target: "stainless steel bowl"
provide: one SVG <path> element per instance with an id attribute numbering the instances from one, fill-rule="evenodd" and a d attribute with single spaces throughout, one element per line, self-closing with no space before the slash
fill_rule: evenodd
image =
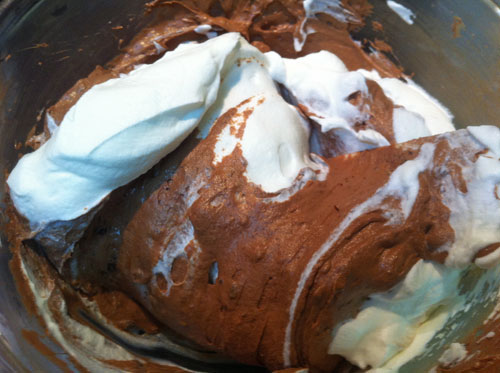
<path id="1" fill-rule="evenodd" d="M 16 150 L 14 144 L 25 141 L 29 130 L 36 124 L 42 125 L 41 117 L 45 108 L 53 104 L 78 78 L 86 76 L 98 64 L 103 64 L 118 53 L 120 43 L 126 44 L 134 34 L 150 20 L 144 13 L 144 0 L 71 0 L 0 0 L 0 164 L 3 169 L 11 170 L 23 149 Z M 414 73 L 414 80 L 425 88 L 453 112 L 458 127 L 476 124 L 500 125 L 500 11 L 496 0 L 399 0 L 417 15 L 413 25 L 408 25 L 381 0 L 373 0 L 374 12 L 366 27 L 355 35 L 360 38 L 381 38 L 393 46 L 394 54 L 409 74 Z M 43 331 L 36 319 L 25 311 L 8 267 L 9 247 L 4 235 L 0 231 L 0 372 L 56 372 L 61 370 L 30 344 L 22 335 L 22 330 L 33 330 L 43 336 Z M 69 368 L 74 367 L 62 350 L 47 339 L 42 341 L 60 358 L 67 361 Z M 452 26 L 459 16 L 465 26 L 458 37 L 454 37 Z M 371 20 L 380 21 L 384 26 L 383 33 L 371 29 Z M 4 173 L 0 172 L 0 200 L 4 194 Z M 111 26 L 124 26 L 119 30 L 111 30 Z"/>

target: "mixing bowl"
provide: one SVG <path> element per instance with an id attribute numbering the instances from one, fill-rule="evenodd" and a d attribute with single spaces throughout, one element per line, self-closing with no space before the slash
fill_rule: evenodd
<path id="1" fill-rule="evenodd" d="M 4 0 L 0 0 L 0 166 L 7 171 L 11 170 L 23 149 L 14 146 L 25 141 L 29 131 L 36 124 L 41 128 L 44 110 L 55 102 L 79 78 L 86 76 L 98 64 L 103 64 L 117 54 L 121 45 L 126 45 L 133 35 L 151 20 L 151 16 L 144 13 L 144 0 Z M 356 38 L 382 39 L 392 46 L 395 58 L 418 83 L 450 109 L 455 116 L 455 124 L 459 127 L 474 124 L 500 124 L 500 23 L 500 10 L 495 0 L 399 0 L 416 15 L 413 25 L 408 24 L 388 7 L 384 0 L 372 0 L 374 11 L 366 26 L 355 34 Z M 47 338 L 41 338 L 49 352 L 43 354 L 25 338 L 26 331 L 33 331 L 41 335 L 45 334 L 35 318 L 25 311 L 8 267 L 10 255 L 9 246 L 4 234 L 0 231 L 0 372 L 56 372 L 62 370 L 48 356 L 53 354 L 67 363 L 69 369 L 76 370 L 64 352 Z M 384 24 L 384 31 L 375 31 L 371 26 L 373 19 Z M 0 176 L 0 201 L 4 196 L 4 172 Z"/>

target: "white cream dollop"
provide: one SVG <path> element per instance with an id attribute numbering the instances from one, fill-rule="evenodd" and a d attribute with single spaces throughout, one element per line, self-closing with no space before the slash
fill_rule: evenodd
<path id="1" fill-rule="evenodd" d="M 370 129 L 358 131 L 354 129 L 355 124 L 368 119 L 368 114 L 359 107 L 352 104 L 349 100 L 351 96 L 357 94 L 368 95 L 368 88 L 362 71 L 349 71 L 341 60 L 335 55 L 325 50 L 295 59 L 282 58 L 273 51 L 266 54 L 270 62 L 270 71 L 275 81 L 284 85 L 291 93 L 299 104 L 307 108 L 309 117 L 321 126 L 322 133 L 333 130 L 349 152 L 354 152 L 389 145 L 388 140 L 378 132 Z"/>
<path id="2" fill-rule="evenodd" d="M 306 168 L 318 170 L 322 167 L 311 160 L 309 152 L 309 127 L 307 121 L 298 113 L 297 109 L 289 104 L 281 97 L 269 72 L 269 62 L 265 55 L 243 40 L 237 61 L 228 72 L 220 88 L 219 96 L 200 124 L 204 135 L 217 118 L 231 108 L 238 107 L 232 119 L 232 126 L 225 127 L 219 135 L 214 150 L 214 163 L 218 164 L 226 156 L 232 153 L 237 145 L 241 147 L 243 156 L 247 162 L 245 175 L 249 181 L 257 185 L 265 192 L 274 193 L 291 186 L 301 171 Z M 236 134 L 242 126 L 241 136 Z M 245 116 L 245 111 L 251 114 Z"/>
<path id="3" fill-rule="evenodd" d="M 237 56 L 234 62 L 225 74 L 217 96 L 216 100 L 201 120 L 199 126 L 201 138 L 205 138 L 216 120 L 228 110 L 236 106 L 242 102 L 254 96 L 269 92 L 277 92 L 275 84 L 268 71 L 269 67 L 268 60 L 264 54 L 241 38 Z"/>
<path id="4" fill-rule="evenodd" d="M 453 118 L 452 114 L 437 100 L 428 94 L 425 90 L 410 79 L 406 82 L 393 78 L 383 78 L 375 71 L 367 71 L 363 69 L 359 70 L 367 79 L 374 80 L 383 90 L 385 95 L 392 101 L 395 106 L 393 113 L 393 128 L 396 142 L 400 143 L 423 137 L 454 131 Z"/>
<path id="5" fill-rule="evenodd" d="M 404 107 L 405 109 L 422 117 L 428 130 L 430 135 L 434 135 L 455 130 L 452 120 L 453 118 L 449 111 L 435 99 L 431 97 L 428 93 L 415 83 L 410 80 L 406 83 L 394 78 L 385 78 L 376 81 L 381 86 L 385 93 L 396 105 Z M 395 123 L 396 128 L 399 123 Z M 400 140 L 407 141 L 405 138 Z"/>
<path id="6" fill-rule="evenodd" d="M 329 353 L 342 355 L 361 368 L 370 368 L 370 373 L 385 373 L 396 372 L 403 366 L 418 356 L 444 350 L 445 346 L 455 339 L 457 329 L 467 330 L 467 324 L 477 316 L 478 309 L 484 309 L 486 305 L 496 301 L 498 294 L 500 267 L 497 266 L 485 272 L 476 280 L 471 281 L 466 277 L 471 268 L 461 269 L 453 268 L 437 263 L 419 260 L 412 268 L 402 282 L 387 292 L 372 294 L 355 318 L 347 321 L 336 329 L 330 346 Z M 458 355 L 444 352 L 444 356 L 451 358 Z"/>
<path id="7" fill-rule="evenodd" d="M 350 72 L 337 56 L 327 51 L 323 51 L 295 59 L 282 58 L 274 52 L 266 53 L 271 62 L 271 73 L 274 79 L 288 88 L 300 104 L 308 108 L 313 117 L 322 127 L 322 131 L 326 132 L 334 128 L 344 128 L 350 130 L 351 126 L 367 117 L 360 112 L 359 108 L 349 102 L 349 96 L 357 92 L 367 94 L 368 90 L 364 76 L 358 72 Z"/>
<path id="8" fill-rule="evenodd" d="M 446 264 L 453 267 L 463 267 L 469 264 L 480 250 L 492 244 L 500 242 L 500 195 L 499 191 L 500 181 L 500 162 L 498 153 L 500 153 L 500 131 L 497 127 L 489 126 L 467 127 L 468 132 L 482 145 L 487 147 L 487 152 L 480 154 L 475 162 L 468 165 L 462 169 L 462 177 L 468 187 L 466 192 L 454 188 L 448 183 L 452 180 L 449 175 L 444 175 L 441 191 L 444 203 L 450 210 L 450 217 L 449 222 L 455 233 L 455 240 L 448 246 L 441 249 L 448 252 Z M 494 252 L 487 256 L 475 259 L 476 265 L 486 268 L 494 266 L 498 260 L 498 254 Z"/>
<path id="9" fill-rule="evenodd" d="M 414 23 L 414 19 L 416 18 L 415 14 L 409 9 L 406 7 L 394 1 L 390 0 L 388 0 L 387 3 L 388 7 L 392 10 L 402 19 L 408 24 L 411 25 Z"/>
<path id="10" fill-rule="evenodd" d="M 329 353 L 334 354 L 340 354 L 363 369 L 370 367 L 375 368 L 381 367 L 397 354 L 412 344 L 413 340 L 421 334 L 424 322 L 432 322 L 434 331 L 441 328 L 446 320 L 439 312 L 432 318 L 432 311 L 437 309 L 441 305 L 450 302 L 454 295 L 458 291 L 459 271 L 450 271 L 440 264 L 428 262 L 419 261 L 408 273 L 403 281 L 389 292 L 373 294 L 353 320 L 347 322 L 339 327 L 330 346 Z M 419 346 L 421 351 L 425 343 Z M 426 343 L 431 338 L 426 338 Z"/>
<path id="11" fill-rule="evenodd" d="M 319 170 L 320 166 L 315 164 L 309 157 L 308 130 L 307 124 L 294 107 L 286 103 L 277 92 L 269 92 L 261 95 L 254 96 L 238 108 L 237 115 L 242 115 L 247 110 L 251 111 L 249 116 L 236 123 L 236 131 L 244 125 L 242 137 L 238 138 L 227 131 L 222 132 L 215 147 L 215 151 L 219 150 L 217 161 L 223 160 L 224 155 L 230 154 L 238 144 L 241 148 L 243 156 L 247 162 L 245 174 L 248 180 L 259 186 L 265 192 L 274 193 L 291 186 L 302 169 L 308 168 Z"/>
<path id="12" fill-rule="evenodd" d="M 481 126 L 469 126 L 467 129 L 470 134 L 474 137 L 476 141 L 483 145 L 491 151 L 496 157 L 500 157 L 500 132 L 497 127 L 488 125 L 483 125 Z"/>
<path id="13" fill-rule="evenodd" d="M 366 79 L 370 79 L 379 84 L 388 98 L 392 100 L 395 106 L 393 114 L 393 128 L 396 142 L 400 143 L 422 137 L 444 133 L 455 129 L 452 120 L 452 116 L 448 110 L 416 84 L 409 79 L 407 84 L 395 78 L 381 78 L 377 72 L 361 69 L 349 72 L 343 62 L 335 55 L 325 50 L 295 59 L 282 58 L 274 52 L 266 53 L 269 63 L 270 72 L 274 80 L 284 85 L 291 93 L 300 105 L 308 109 L 311 118 L 321 126 L 322 132 L 334 131 L 338 141 L 342 143 L 346 152 L 356 152 L 388 145 L 388 141 L 380 132 L 370 129 L 356 131 L 355 125 L 369 118 L 369 107 L 363 107 L 352 104 L 349 99 L 355 95 L 369 96 Z"/>
<path id="14" fill-rule="evenodd" d="M 467 355 L 467 351 L 464 345 L 460 343 L 452 343 L 449 347 L 438 360 L 440 364 L 446 367 L 449 367 L 454 365 L 465 359 Z"/>
<path id="15" fill-rule="evenodd" d="M 182 142 L 196 127 L 201 117 L 216 99 L 222 73 L 226 65 L 232 63 L 240 43 L 240 34 L 230 33 L 198 45 L 190 45 L 165 54 L 161 59 L 150 65 L 143 65 L 126 75 L 95 86 L 85 93 L 69 111 L 49 141 L 36 151 L 24 156 L 14 169 L 8 179 L 12 199 L 19 212 L 30 220 L 33 226 L 40 226 L 51 221 L 73 219 L 89 211 L 114 189 L 127 183 L 145 172 Z"/>

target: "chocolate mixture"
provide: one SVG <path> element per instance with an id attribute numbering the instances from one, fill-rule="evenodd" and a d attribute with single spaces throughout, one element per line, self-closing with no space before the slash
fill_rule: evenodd
<path id="1" fill-rule="evenodd" d="M 246 162 L 238 148 L 217 166 L 213 166 L 213 149 L 217 136 L 224 127 L 251 114 L 233 108 L 219 118 L 206 140 L 200 141 L 193 135 L 177 150 L 140 178 L 113 192 L 93 218 L 70 257 L 53 258 L 43 239 L 23 241 L 38 251 L 21 250 L 32 264 L 45 269 L 43 274 L 60 288 L 53 297 L 67 302 L 69 315 L 84 323 L 89 323 L 81 314 L 92 312 L 79 299 L 84 297 L 96 302 L 101 313 L 117 328 L 130 332 L 137 329 L 146 334 L 165 333 L 178 342 L 196 350 L 216 352 L 247 364 L 282 370 L 286 365 L 309 368 L 311 372 L 347 371 L 352 367 L 344 359 L 327 353 L 333 329 L 339 322 L 355 316 L 364 300 L 372 293 L 388 290 L 400 281 L 419 259 L 444 260 L 446 254 L 435 250 L 455 237 L 448 223 L 449 210 L 442 204 L 439 186 L 443 169 L 451 175 L 457 189 L 465 189 L 460 169 L 484 150 L 471 142 L 464 131 L 395 145 L 392 123 L 393 105 L 376 83 L 368 80 L 370 119 L 356 125 L 357 129 L 376 129 L 394 145 L 346 156 L 334 133 L 321 133 L 317 124 L 310 122 L 317 145 L 312 147 L 324 160 L 330 171 L 325 181 L 311 181 L 283 202 L 276 200 L 277 194 L 266 194 L 244 177 Z M 301 2 L 292 0 L 222 1 L 155 1 L 147 5 L 157 16 L 156 23 L 141 32 L 123 52 L 105 67 L 98 67 L 86 78 L 79 80 L 48 112 L 58 125 L 72 105 L 92 86 L 130 71 L 134 65 L 153 62 L 161 56 L 159 49 L 171 50 L 185 40 L 205 41 L 207 37 L 193 31 L 199 24 L 210 24 L 217 33 L 237 31 L 261 51 L 274 50 L 284 57 L 294 58 L 322 50 L 332 51 L 351 69 L 377 70 L 382 76 L 402 77 L 401 70 L 379 52 L 369 53 L 351 38 L 350 32 L 361 25 L 371 7 L 363 0 L 342 1 L 351 16 L 347 24 L 322 13 L 306 22 L 317 31 L 309 36 L 301 52 L 294 51 L 293 40 L 298 37 L 305 16 Z M 399 211 L 401 202 L 397 197 L 388 197 L 353 220 L 331 241 L 332 235 L 355 207 L 370 199 L 400 165 L 419 156 L 425 143 L 435 145 L 433 167 L 419 175 L 419 193 L 409 217 L 388 227 L 387 211 Z M 155 271 L 158 261 L 184 237 L 190 237 L 181 253 L 169 259 L 169 277 Z M 298 285 L 307 265 L 327 241 L 331 244 L 314 265 L 302 288 Z M 135 363 L 109 362 L 121 368 L 139 371 L 146 368 Z M 286 330 L 291 324 L 290 355 L 285 357 Z M 295 311 L 290 315 L 290 307 L 296 293 L 298 297 Z M 448 141 L 450 136 L 463 145 L 452 148 Z M 42 253 L 46 254 L 59 271 L 48 265 Z M 12 264 L 13 272 L 18 272 L 18 255 Z M 367 99 L 352 96 L 353 101 Z"/>

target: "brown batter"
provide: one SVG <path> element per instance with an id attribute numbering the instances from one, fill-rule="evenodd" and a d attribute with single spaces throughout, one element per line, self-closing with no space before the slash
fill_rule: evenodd
<path id="1" fill-rule="evenodd" d="M 68 302 L 70 314 L 82 321 L 77 311 L 86 307 L 77 299 L 83 295 L 97 303 L 101 312 L 119 329 L 139 328 L 148 334 L 163 332 L 194 348 L 218 352 L 245 363 L 276 369 L 284 369 L 283 346 L 291 302 L 298 282 L 308 262 L 352 209 L 368 199 L 387 182 L 392 172 L 403 163 L 417 157 L 424 142 L 435 144 L 434 167 L 442 166 L 452 175 L 457 188 L 463 188 L 460 171 L 465 159 L 473 160 L 482 149 L 472 146 L 464 139 L 464 147 L 450 149 L 446 135 L 344 156 L 333 132 L 324 134 L 311 122 L 319 144 L 318 151 L 332 171 L 323 182 L 313 181 L 282 203 L 266 201 L 273 196 L 264 193 L 244 177 L 245 161 L 239 148 L 214 168 L 212 164 L 212 151 L 217 134 L 234 119 L 237 109 L 232 109 L 219 119 L 207 139 L 199 143 L 192 135 L 183 147 L 166 158 L 145 175 L 112 193 L 105 205 L 96 214 L 70 258 L 48 258 L 62 266 L 61 275 L 72 287 L 67 286 L 39 255 L 26 254 L 34 264 L 48 269 L 41 275 L 61 286 L 54 298 Z M 354 316 L 368 294 L 387 290 L 399 282 L 419 258 L 444 261 L 444 255 L 434 250 L 453 238 L 453 231 L 447 222 L 449 211 L 440 200 L 438 174 L 431 169 L 419 175 L 420 191 L 410 216 L 399 225 L 387 227 L 383 207 L 376 208 L 354 220 L 331 245 L 313 269 L 300 296 L 292 325 L 291 366 L 309 367 L 312 372 L 348 371 L 351 366 L 340 357 L 326 354 L 333 327 L 339 322 Z M 198 24 L 210 24 L 217 32 L 238 31 L 262 51 L 274 50 L 283 56 L 293 58 L 322 50 L 332 51 L 351 69 L 375 69 L 383 76 L 401 77 L 401 71 L 380 53 L 367 53 L 351 39 L 349 32 L 360 25 L 371 7 L 363 0 L 342 1 L 356 19 L 346 24 L 324 14 L 307 22 L 315 29 L 299 54 L 293 48 L 293 38 L 298 36 L 304 15 L 301 3 L 293 0 L 221 1 L 155 1 L 147 6 L 157 15 L 157 22 L 141 32 L 123 52 L 105 67 L 98 67 L 86 78 L 80 80 L 48 112 L 58 125 L 72 105 L 92 86 L 129 71 L 137 64 L 153 62 L 161 56 L 152 40 L 168 51 L 187 40 L 203 41 L 207 38 L 193 31 Z M 374 81 L 368 81 L 371 111 L 369 120 L 356 125 L 357 130 L 374 128 L 394 144 L 392 125 L 392 103 Z M 162 275 L 154 275 L 153 270 L 175 232 L 186 222 L 192 223 L 195 238 L 171 264 L 170 282 Z M 194 181 L 205 186 L 192 206 L 187 205 L 186 194 L 190 193 Z M 108 362 L 120 368 L 142 372 L 147 367 L 138 363 Z M 399 208 L 398 198 L 387 198 L 385 207 Z M 18 251 L 11 268 L 16 271 L 22 253 Z M 449 136 L 466 139 L 466 133 L 460 131 Z M 216 262 L 219 275 L 212 274 Z M 18 282 L 21 287 L 23 280 L 19 274 Z M 353 101 L 365 99 L 352 96 Z M 147 369 L 162 369 L 153 365 Z"/>

